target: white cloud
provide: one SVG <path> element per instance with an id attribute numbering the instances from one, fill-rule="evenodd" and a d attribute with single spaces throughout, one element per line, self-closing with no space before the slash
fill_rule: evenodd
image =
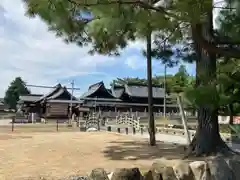
<path id="1" fill-rule="evenodd" d="M 138 41 L 129 42 L 129 44 L 128 44 L 130 47 L 140 51 L 144 50 L 146 48 L 146 44 L 145 41 L 141 40 L 136 40 Z"/>
<path id="2" fill-rule="evenodd" d="M 73 44 L 66 45 L 61 39 L 57 39 L 54 34 L 49 32 L 47 28 L 47 25 L 38 18 L 30 19 L 24 15 L 25 11 L 24 5 L 21 0 L 0 0 L 0 47 L 1 51 L 0 56 L 0 70 L 1 74 L 0 81 L 0 97 L 2 97 L 10 81 L 12 81 L 16 76 L 20 76 L 30 84 L 50 85 L 51 87 L 62 79 L 89 74 L 100 74 L 103 72 L 98 72 L 97 67 L 113 65 L 117 59 L 98 55 L 92 56 L 88 55 L 88 47 L 80 48 Z M 38 91 L 42 91 L 42 89 L 38 89 Z M 35 93 L 38 93 L 35 88 Z"/>
<path id="3" fill-rule="evenodd" d="M 21 76 L 28 84 L 32 84 L 52 86 L 64 79 L 72 79 L 72 77 L 90 74 L 99 75 L 103 76 L 104 72 L 99 72 L 99 67 L 104 66 L 111 66 L 115 64 L 118 58 L 97 55 L 93 56 L 88 55 L 88 47 L 80 48 L 73 44 L 66 45 L 61 39 L 55 37 L 54 33 L 50 33 L 48 30 L 47 25 L 38 18 L 30 19 L 24 15 L 25 11 L 24 7 L 23 0 L 0 0 L 0 70 L 1 74 L 0 79 L 0 97 L 2 97 L 9 83 L 17 76 Z M 125 64 L 129 67 L 136 70 L 146 68 L 146 62 L 142 57 L 132 54 L 126 59 Z M 133 48 L 139 52 L 144 49 L 146 45 L 143 40 L 132 42 L 129 43 L 129 48 Z M 47 89 L 38 89 L 34 89 L 34 93 L 43 93 L 49 90 Z M 106 78 L 110 76 L 105 74 Z M 71 85 L 69 81 L 68 86 Z"/>
<path id="4" fill-rule="evenodd" d="M 126 59 L 125 64 L 130 68 L 136 70 L 141 69 L 146 67 L 146 61 L 143 61 L 145 60 L 141 57 L 136 55 L 131 55 L 133 56 L 130 56 Z"/>

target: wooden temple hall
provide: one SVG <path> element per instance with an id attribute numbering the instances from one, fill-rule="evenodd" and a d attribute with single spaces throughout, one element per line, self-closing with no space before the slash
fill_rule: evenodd
<path id="1" fill-rule="evenodd" d="M 148 87 L 144 85 L 134 84 L 126 84 L 121 86 L 117 85 L 113 85 L 110 90 L 105 87 L 103 82 L 99 82 L 90 86 L 89 87 L 87 92 L 83 94 L 79 99 L 83 101 L 83 105 L 91 109 L 95 109 L 95 111 L 100 111 L 105 112 L 109 111 L 114 112 L 148 112 Z M 163 112 L 164 104 L 164 89 L 158 86 L 153 86 L 153 96 L 154 112 Z M 178 106 L 174 104 L 167 104 L 166 112 L 178 112 Z M 167 94 L 167 101 L 168 103 L 170 98 Z"/>
<path id="2" fill-rule="evenodd" d="M 101 112 L 101 114 L 108 116 L 110 112 L 116 115 L 116 112 L 147 112 L 148 108 L 148 91 L 147 86 L 135 84 L 127 84 L 120 86 L 113 85 L 110 89 L 106 88 L 103 82 L 99 82 L 89 86 L 88 91 L 86 92 L 79 98 L 73 96 L 68 92 L 67 88 L 62 86 L 59 84 L 51 91 L 47 94 L 43 95 L 38 95 L 32 94 L 25 96 L 20 96 L 19 105 L 20 109 L 25 113 L 37 113 L 41 117 L 54 117 L 58 118 L 71 117 L 70 112 L 78 116 L 81 114 L 87 114 L 90 112 Z M 164 89 L 160 87 L 153 87 L 153 96 L 154 112 L 163 112 L 164 96 Z M 178 107 L 174 104 L 166 104 L 166 112 L 178 112 Z M 166 96 L 168 100 L 170 96 Z M 70 107 L 72 107 L 72 111 L 70 111 Z"/>
<path id="3" fill-rule="evenodd" d="M 48 93 L 44 95 L 31 94 L 29 95 L 20 96 L 18 104 L 19 110 L 20 110 L 25 114 L 34 113 L 38 115 L 39 117 L 48 118 L 68 118 L 70 114 L 70 107 L 72 107 L 72 113 L 73 113 L 77 115 L 79 114 L 80 100 L 73 96 L 72 95 L 72 94 L 68 92 L 67 88 L 62 86 L 61 84 L 58 84 Z"/>

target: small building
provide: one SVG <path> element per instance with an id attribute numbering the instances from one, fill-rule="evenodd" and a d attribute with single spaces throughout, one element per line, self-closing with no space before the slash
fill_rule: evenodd
<path id="1" fill-rule="evenodd" d="M 5 112 L 3 111 L 7 108 L 6 107 L 2 98 L 0 98 L 0 112 Z"/>
<path id="2" fill-rule="evenodd" d="M 77 112 L 75 108 L 77 108 L 81 102 L 75 97 L 71 95 L 68 91 L 66 87 L 64 87 L 60 84 L 58 84 L 48 93 L 44 95 L 36 95 L 32 94 L 23 96 L 20 96 L 19 104 L 22 111 L 28 114 L 31 113 L 35 113 L 37 114 L 41 117 L 48 118 L 67 118 L 72 115 L 70 115 L 70 107 L 72 107 L 72 112 Z"/>
<path id="3" fill-rule="evenodd" d="M 19 97 L 18 106 L 17 104 L 18 109 L 22 111 L 24 113 L 37 113 L 39 112 L 41 107 L 40 108 L 40 104 L 36 104 L 35 102 L 40 99 L 43 95 L 39 94 L 31 94 L 27 95 L 23 95 Z"/>

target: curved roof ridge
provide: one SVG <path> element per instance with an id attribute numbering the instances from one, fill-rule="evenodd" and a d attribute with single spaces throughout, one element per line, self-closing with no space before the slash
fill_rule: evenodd
<path id="1" fill-rule="evenodd" d="M 89 86 L 88 90 L 89 88 L 89 90 L 93 88 L 98 87 L 104 86 L 104 85 L 103 81 L 99 81 L 101 82 L 98 82 Z"/>
<path id="2" fill-rule="evenodd" d="M 114 97 L 119 98 L 122 96 L 125 91 L 125 87 L 123 86 L 119 86 L 113 85 L 111 88 L 111 92 Z"/>
<path id="3" fill-rule="evenodd" d="M 38 102 L 42 100 L 46 99 L 50 96 L 51 96 L 61 89 L 62 87 L 62 85 L 60 84 L 56 84 L 58 85 L 54 86 L 54 89 L 53 89 L 48 93 L 42 96 L 42 98 L 41 96 L 39 100 L 38 100 L 34 102 Z"/>
<path id="4" fill-rule="evenodd" d="M 60 90 L 58 91 L 51 96 L 47 97 L 46 99 L 48 100 L 57 98 L 59 96 L 65 91 L 64 88 L 60 88 L 62 89 L 58 89 Z"/>
<path id="5" fill-rule="evenodd" d="M 111 97 L 115 98 L 114 94 L 113 96 L 111 89 L 110 92 L 105 86 L 103 82 L 104 81 L 100 81 L 100 82 L 94 84 L 90 86 L 89 85 L 88 91 L 83 94 L 82 95 L 80 98 L 81 99 L 85 98 L 93 94 L 98 91 L 102 86 Z"/>
<path id="6" fill-rule="evenodd" d="M 130 90 L 129 89 L 128 85 L 126 84 L 124 85 L 125 89 L 125 92 L 129 95 L 131 96 L 132 94 Z"/>

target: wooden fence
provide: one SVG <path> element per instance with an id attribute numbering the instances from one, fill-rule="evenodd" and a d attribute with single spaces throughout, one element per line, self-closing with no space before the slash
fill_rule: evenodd
<path id="1" fill-rule="evenodd" d="M 138 117 L 143 118 L 147 118 L 148 116 L 148 112 L 133 112 L 127 111 L 123 112 L 117 111 L 119 112 L 111 111 L 107 111 L 109 112 L 104 111 L 100 111 L 98 112 L 100 116 L 100 117 L 115 118 L 115 117 L 125 115 Z M 171 112 L 167 112 L 169 113 L 166 113 L 166 117 L 169 119 L 174 119 L 179 118 L 180 120 L 181 116 L 180 113 Z M 153 116 L 157 118 L 164 117 L 164 114 L 161 112 L 155 112 Z M 196 116 L 189 113 L 186 113 L 186 116 L 190 119 L 196 119 Z"/>

